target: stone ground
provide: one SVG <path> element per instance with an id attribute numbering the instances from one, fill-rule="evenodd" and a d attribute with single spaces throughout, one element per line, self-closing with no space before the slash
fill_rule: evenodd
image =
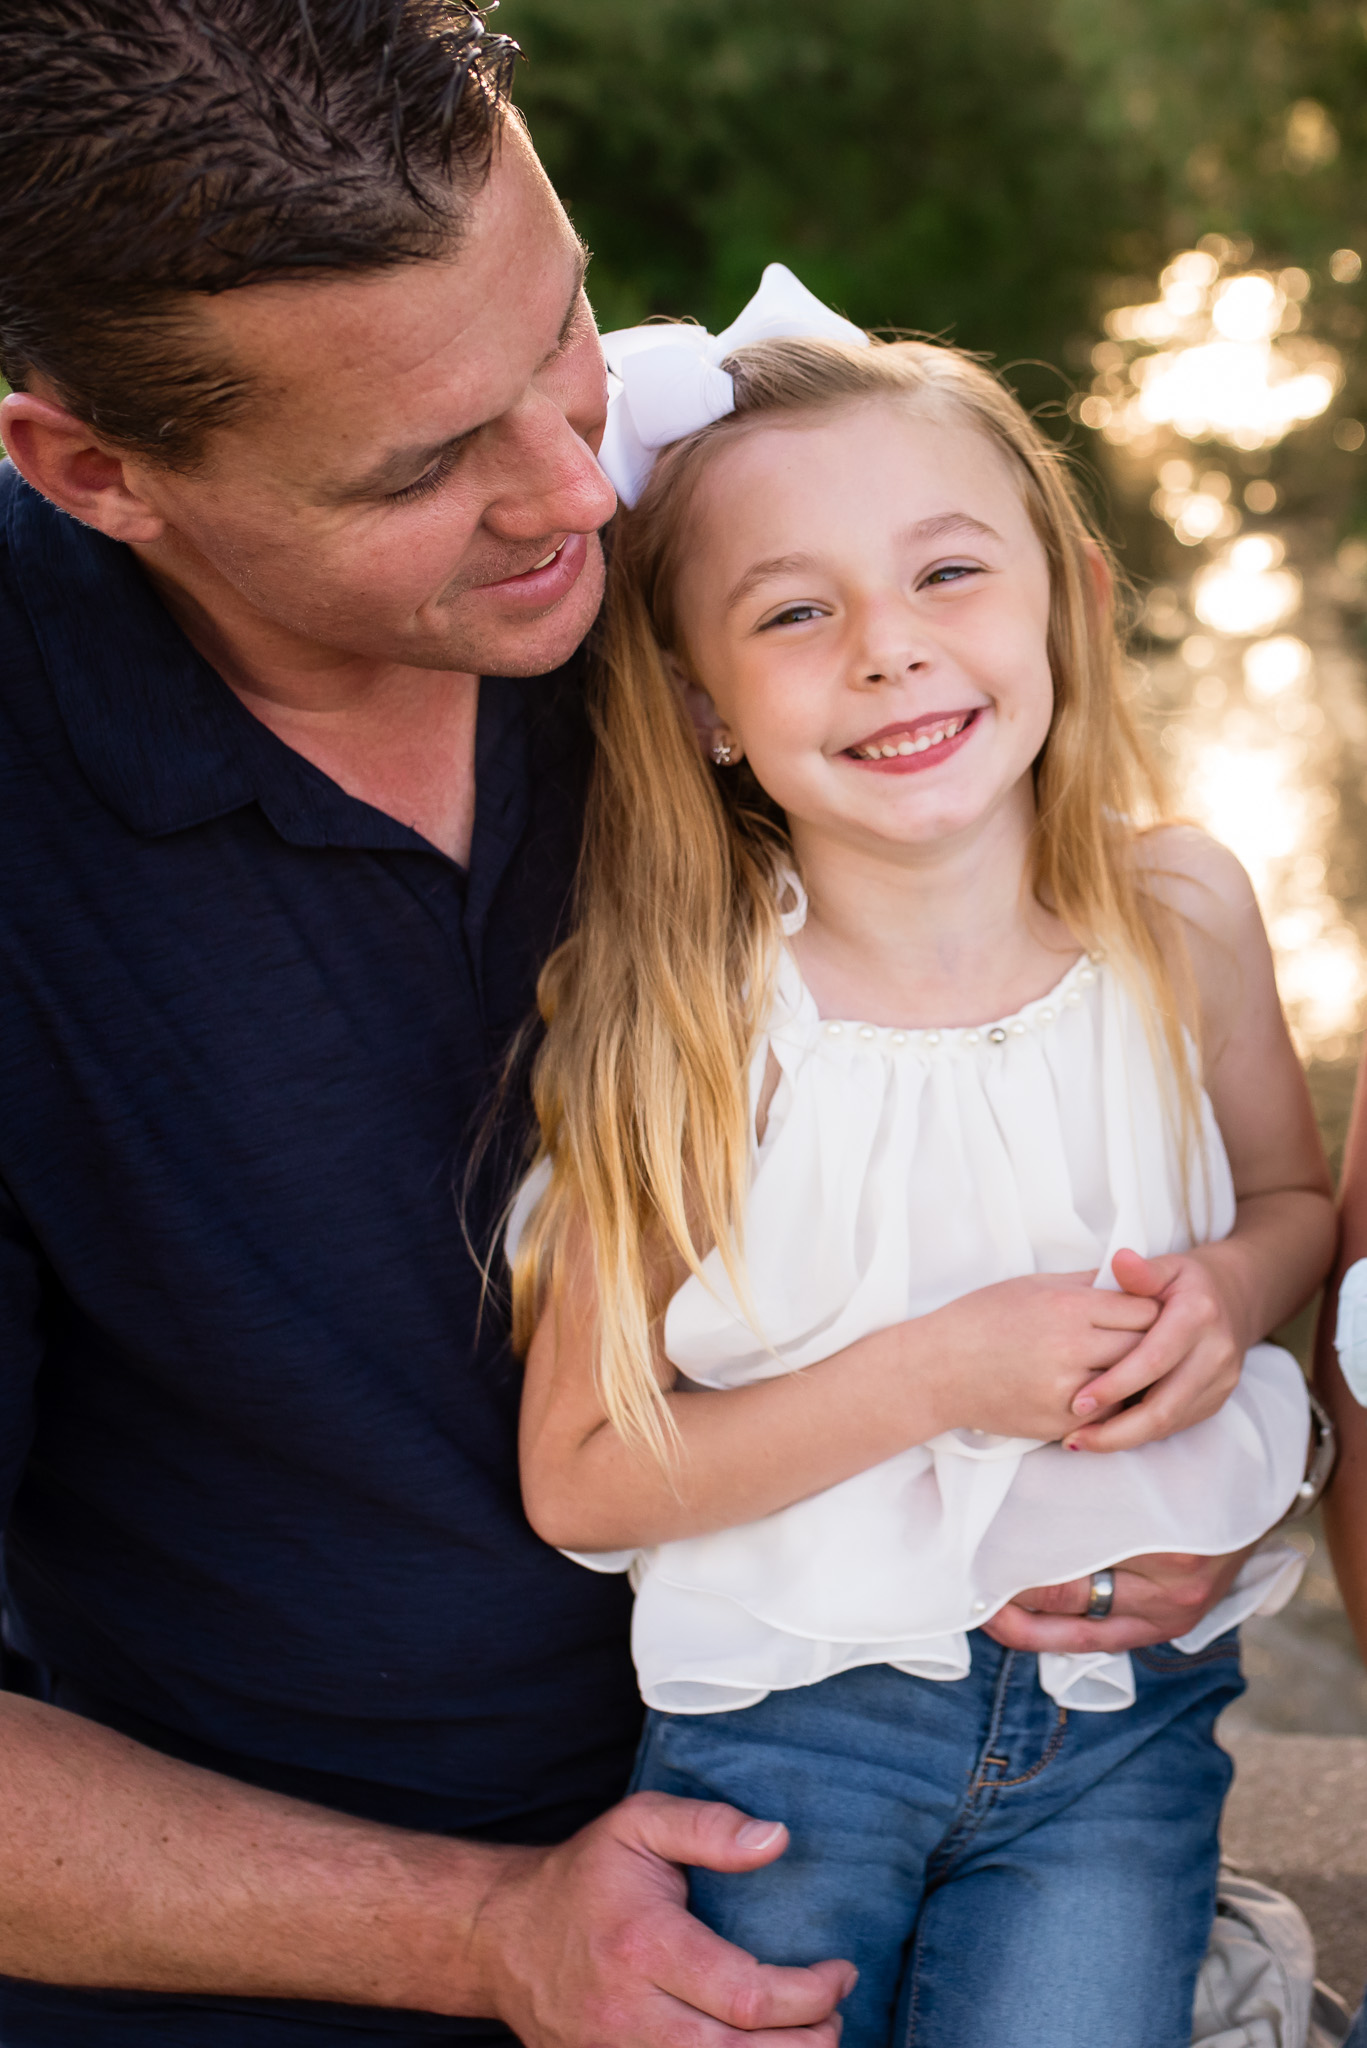
<path id="1" fill-rule="evenodd" d="M 1236 1781 L 1225 1813 L 1225 1853 L 1248 1875 L 1259 1878 L 1296 1900 L 1315 1933 L 1319 1976 L 1353 2006 L 1367 1980 L 1367 1738 L 1247 1731 L 1225 1738 L 1236 1764 Z"/>

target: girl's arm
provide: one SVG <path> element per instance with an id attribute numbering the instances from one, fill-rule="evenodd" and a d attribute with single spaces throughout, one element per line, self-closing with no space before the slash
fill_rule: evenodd
<path id="1" fill-rule="evenodd" d="M 1181 1255 L 1149 1260 L 1125 1253 L 1113 1265 L 1123 1287 L 1153 1296 L 1163 1310 L 1150 1333 L 1121 1364 L 1077 1397 L 1079 1414 L 1091 1403 L 1115 1403 L 1147 1387 L 1152 1389 L 1138 1405 L 1073 1433 L 1083 1448 L 1124 1449 L 1201 1418 L 1188 1397 L 1199 1376 L 1213 1395 L 1205 1412 L 1213 1412 L 1234 1387 L 1244 1352 L 1302 1307 L 1324 1277 L 1333 1255 L 1334 1230 L 1331 1183 L 1303 1075 L 1278 1000 L 1270 948 L 1249 880 L 1233 855 L 1193 828 L 1168 828 L 1145 843 L 1165 899 L 1182 917 L 1187 932 L 1205 1056 L 1205 1083 L 1229 1158 L 1238 1207 L 1231 1236 Z"/>
<path id="2" fill-rule="evenodd" d="M 726 1392 L 684 1388 L 661 1355 L 656 1368 L 679 1437 L 676 1457 L 667 1470 L 650 1453 L 628 1448 L 606 1420 L 593 1380 L 594 1338 L 599 1309 L 587 1247 L 570 1264 L 568 1283 L 543 1316 L 529 1349 L 522 1409 L 520 1449 L 524 1500 L 531 1525 L 551 1544 L 582 1551 L 636 1548 L 749 1522 L 825 1489 L 953 1426 L 1048 1439 L 1059 1437 L 1075 1422 L 1070 1403 L 1095 1372 L 1120 1359 L 1158 1314 L 1149 1301 L 1092 1287 L 1093 1274 L 1026 1276 L 983 1289 L 926 1316 L 870 1336 L 806 1369 Z"/>
<path id="3" fill-rule="evenodd" d="M 1338 1462 L 1324 1504 L 1324 1521 L 1335 1572 L 1359 1646 L 1367 1657 L 1367 1410 L 1359 1404 L 1342 1378 L 1334 1345 L 1339 1283 L 1349 1267 L 1367 1253 L 1367 1062 L 1360 1073 L 1347 1140 L 1342 1174 L 1339 1254 L 1321 1309 L 1316 1349 L 1315 1386 L 1334 1420 L 1339 1450 Z"/>

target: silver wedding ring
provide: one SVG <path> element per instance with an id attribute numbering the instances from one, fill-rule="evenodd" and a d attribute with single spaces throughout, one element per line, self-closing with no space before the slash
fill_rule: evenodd
<path id="1" fill-rule="evenodd" d="M 1113 1570 L 1103 1569 L 1091 1574 L 1089 1596 L 1085 1614 L 1088 1619 L 1103 1619 L 1111 1613 L 1115 1595 L 1115 1579 Z"/>

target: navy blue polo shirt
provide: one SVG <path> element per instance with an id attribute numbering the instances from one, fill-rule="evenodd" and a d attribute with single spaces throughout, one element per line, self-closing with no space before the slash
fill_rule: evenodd
<path id="1" fill-rule="evenodd" d="M 498 1301 L 484 1301 L 471 1247 L 493 1240 L 506 1180 L 489 1165 L 466 1188 L 473 1135 L 563 917 L 577 850 L 588 743 L 575 675 L 482 683 L 477 732 L 477 810 L 468 872 L 397 821 L 350 796 L 258 722 L 184 640 L 128 551 L 59 514 L 5 466 L 0 476 L 0 1475 L 9 1605 L 23 1650 L 56 1675 L 57 1697 L 178 1754 L 359 1813 L 420 1827 L 526 1841 L 557 1839 L 621 1793 L 638 1724 L 623 1582 L 577 1568 L 537 1541 L 519 1508 L 515 1436 L 519 1383 Z M 233 2041 L 256 2041 L 243 2010 Z"/>

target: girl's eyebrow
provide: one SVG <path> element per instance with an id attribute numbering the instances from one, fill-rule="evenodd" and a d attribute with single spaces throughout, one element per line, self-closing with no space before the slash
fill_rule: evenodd
<path id="1" fill-rule="evenodd" d="M 793 554 L 787 556 L 762 560 L 752 565 L 737 582 L 727 596 L 724 609 L 728 614 L 758 585 L 773 576 L 800 572 L 814 566 L 815 557 L 804 554 Z"/>
<path id="2" fill-rule="evenodd" d="M 1001 537 L 994 528 L 966 512 L 953 511 L 928 517 L 900 531 L 896 538 L 901 545 L 921 543 L 958 533 L 997 540 Z M 781 557 L 764 559 L 752 565 L 735 584 L 726 598 L 724 610 L 729 614 L 759 585 L 773 576 L 800 573 L 815 566 L 815 557 L 805 554 L 792 554 Z"/>
<path id="3" fill-rule="evenodd" d="M 921 542 L 944 537 L 959 532 L 998 540 L 1002 538 L 993 527 L 965 512 L 952 511 L 937 515 L 933 515 L 903 530 L 898 537 L 902 542 Z"/>

